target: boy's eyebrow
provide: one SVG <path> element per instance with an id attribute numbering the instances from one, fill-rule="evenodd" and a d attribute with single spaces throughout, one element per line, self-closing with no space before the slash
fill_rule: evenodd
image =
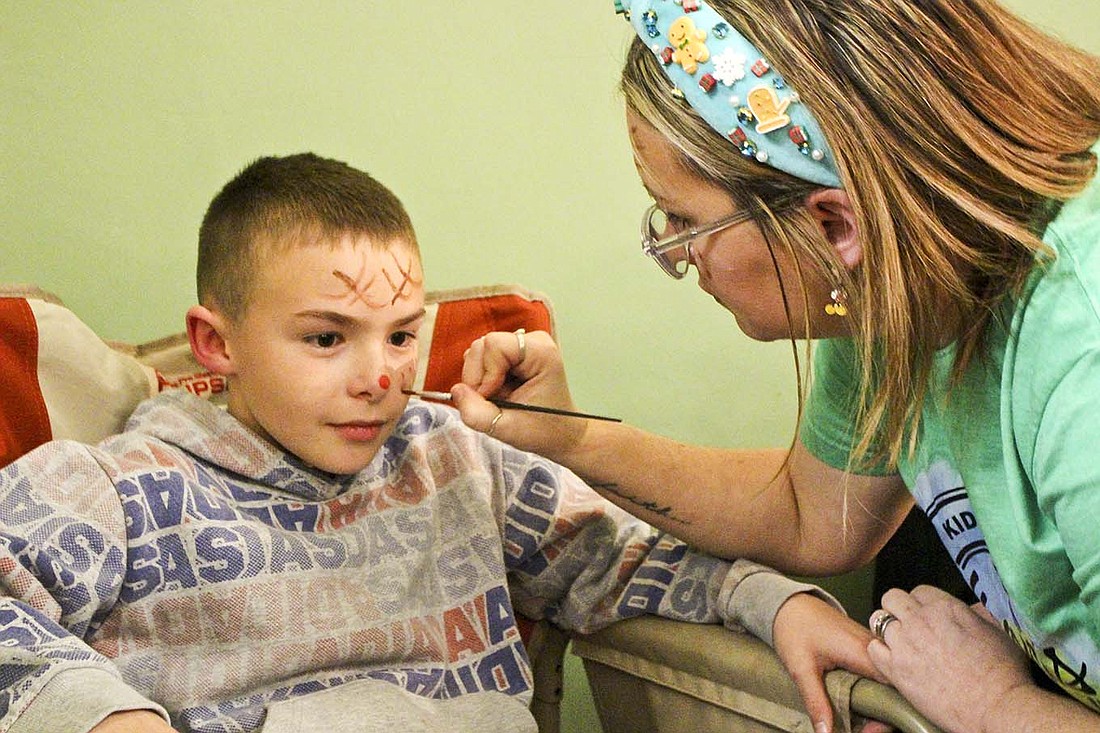
<path id="1" fill-rule="evenodd" d="M 426 308 L 421 308 L 416 312 L 407 317 L 396 322 L 396 325 L 406 325 L 421 319 L 426 316 Z"/>
<path id="2" fill-rule="evenodd" d="M 345 314 L 334 311 L 324 310 L 304 310 L 293 314 L 295 318 L 322 320 L 344 325 L 351 325 L 355 323 L 355 319 Z"/>
<path id="3" fill-rule="evenodd" d="M 322 310 L 306 310 L 297 312 L 293 314 L 295 318 L 323 320 L 342 326 L 352 326 L 358 323 L 358 319 L 341 312 L 321 309 Z M 426 308 L 420 308 L 417 312 L 394 322 L 392 326 L 403 326 L 421 319 L 426 315 Z"/>

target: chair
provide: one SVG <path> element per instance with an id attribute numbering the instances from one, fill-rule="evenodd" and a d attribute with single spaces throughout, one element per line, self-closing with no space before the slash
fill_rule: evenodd
<path id="1" fill-rule="evenodd" d="M 120 430 L 136 403 L 165 388 L 183 388 L 214 401 L 224 401 L 226 384 L 193 361 L 185 334 L 175 334 L 141 345 L 105 342 L 55 297 L 33 286 L 0 286 L 0 467 L 50 438 L 71 438 L 92 443 Z M 632 731 L 750 731 L 812 731 L 795 689 L 774 653 L 757 639 L 722 628 L 647 617 L 618 623 L 593 635 L 574 637 L 573 650 L 583 661 L 605 733 Z M 553 311 L 548 298 L 516 285 L 490 286 L 428 293 L 427 316 L 419 341 L 422 356 L 414 388 L 445 391 L 459 380 L 463 352 L 471 340 L 489 330 L 540 329 L 555 333 Z M 839 716 L 837 730 L 850 730 L 862 715 L 892 723 L 902 733 L 938 733 L 891 688 L 838 670 L 830 674 L 827 683 Z M 559 733 L 564 654 L 570 637 L 545 621 L 521 620 L 521 629 L 532 664 L 535 688 L 531 707 L 541 733 Z"/>
<path id="2" fill-rule="evenodd" d="M 574 636 L 571 650 L 582 659 L 604 733 L 651 731 L 655 733 L 694 733 L 703 732 L 772 733 L 779 731 L 813 731 L 812 723 L 803 711 L 798 692 L 775 653 L 755 636 L 730 632 L 721 626 L 692 624 L 653 617 L 643 617 L 620 622 L 589 636 Z M 836 715 L 835 731 L 858 731 L 864 719 L 870 718 L 888 723 L 901 733 L 940 733 L 938 729 L 917 712 L 891 687 L 838 669 L 828 674 L 825 681 Z"/>

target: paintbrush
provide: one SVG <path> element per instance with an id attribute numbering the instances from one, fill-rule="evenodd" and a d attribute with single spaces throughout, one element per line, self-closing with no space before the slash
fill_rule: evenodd
<path id="1" fill-rule="evenodd" d="M 486 398 L 489 402 L 501 408 L 544 413 L 565 416 L 616 422 L 621 422 L 620 418 L 610 417 L 534 405 L 493 398 Z M 407 395 L 420 397 L 425 399 L 450 402 L 453 396 L 448 392 L 428 391 L 416 391 L 403 388 L 402 393 Z"/>

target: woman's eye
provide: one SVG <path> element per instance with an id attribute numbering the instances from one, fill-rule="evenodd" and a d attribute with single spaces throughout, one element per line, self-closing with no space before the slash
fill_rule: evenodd
<path id="1" fill-rule="evenodd" d="M 689 227 L 689 221 L 680 215 L 672 214 L 666 214 L 667 216 L 668 224 L 671 230 L 678 233 L 687 230 Z"/>
<path id="2" fill-rule="evenodd" d="M 341 340 L 340 334 L 329 332 L 314 335 L 306 338 L 307 342 L 324 349 L 329 349 L 339 344 Z"/>

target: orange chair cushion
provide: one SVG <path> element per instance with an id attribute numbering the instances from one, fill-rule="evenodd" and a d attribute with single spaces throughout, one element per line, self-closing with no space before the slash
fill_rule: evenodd
<path id="1" fill-rule="evenodd" d="M 38 362 L 38 330 L 31 308 L 24 298 L 5 298 L 0 301 L 0 407 L 0 467 L 52 437 L 47 409 L 38 384 L 37 370 Z"/>

